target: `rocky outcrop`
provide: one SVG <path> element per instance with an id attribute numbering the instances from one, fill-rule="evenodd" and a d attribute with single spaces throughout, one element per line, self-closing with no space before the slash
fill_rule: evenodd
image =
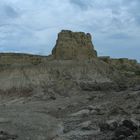
<path id="1" fill-rule="evenodd" d="M 101 56 L 103 57 L 99 57 L 99 59 L 119 69 L 122 69 L 131 70 L 135 69 L 135 68 L 138 64 L 136 60 L 132 59 L 124 58 L 115 59 L 111 58 L 108 56 Z"/>
<path id="2" fill-rule="evenodd" d="M 135 82 L 135 84 L 139 84 L 140 82 L 140 64 L 136 61 L 138 60 L 133 59 L 123 58 L 114 59 L 116 58 L 111 58 L 108 56 L 103 56 L 98 58 L 100 59 L 100 60 L 105 62 L 106 63 L 111 67 L 114 69 L 115 69 L 121 73 L 122 74 L 123 74 L 126 80 L 125 83 L 129 84 L 128 83 L 128 81 L 130 85 L 133 85 Z"/>
<path id="3" fill-rule="evenodd" d="M 85 34 L 84 32 L 74 32 L 66 30 L 62 30 L 58 35 L 58 38 L 55 46 L 53 50 L 52 49 L 52 53 L 55 59 L 64 60 L 87 60 L 91 59 L 95 57 L 97 57 L 97 53 L 94 49 L 94 47 L 92 43 L 92 38 L 90 34 L 89 33 Z"/>
<path id="4" fill-rule="evenodd" d="M 105 134 L 110 133 L 109 135 L 111 136 L 109 140 L 111 139 L 112 140 L 138 140 L 139 138 L 139 133 L 140 129 L 139 128 L 139 124 L 135 124 L 137 123 L 131 120 L 124 120 L 120 122 L 114 121 L 115 120 L 111 121 L 106 122 L 108 123 L 100 124 L 100 129 L 102 133 L 103 131 L 107 133 Z"/>

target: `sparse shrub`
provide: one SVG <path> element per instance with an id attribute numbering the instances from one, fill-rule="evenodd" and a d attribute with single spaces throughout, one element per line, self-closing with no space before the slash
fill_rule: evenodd
<path id="1" fill-rule="evenodd" d="M 140 70 L 136 70 L 135 73 L 135 74 L 140 76 Z"/>

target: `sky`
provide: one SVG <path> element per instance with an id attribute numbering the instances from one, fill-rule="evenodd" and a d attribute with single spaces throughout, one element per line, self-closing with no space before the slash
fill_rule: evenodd
<path id="1" fill-rule="evenodd" d="M 29 53 L 43 55 L 49 55 L 56 42 L 58 32 L 64 29 L 75 31 L 80 31 L 92 34 L 93 43 L 97 51 L 99 56 L 109 56 L 117 58 L 121 57 L 126 58 L 137 59 L 140 63 L 140 0 L 0 0 L 0 52 L 12 52 Z"/>

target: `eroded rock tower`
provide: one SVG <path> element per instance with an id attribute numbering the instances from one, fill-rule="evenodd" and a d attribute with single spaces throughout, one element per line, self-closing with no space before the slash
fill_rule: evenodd
<path id="1" fill-rule="evenodd" d="M 90 34 L 89 33 L 85 34 L 84 32 L 74 32 L 67 30 L 63 30 L 58 34 L 58 38 L 55 46 L 53 50 L 52 51 L 52 55 L 53 55 L 55 59 L 62 60 L 88 60 L 97 57 L 97 53 L 95 49 L 94 51 L 94 47 L 92 43 L 92 38 Z"/>

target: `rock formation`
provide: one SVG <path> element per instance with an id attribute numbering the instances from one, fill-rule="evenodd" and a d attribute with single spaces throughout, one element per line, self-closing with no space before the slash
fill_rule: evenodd
<path id="1" fill-rule="evenodd" d="M 91 35 L 80 32 L 62 31 L 58 36 L 57 43 L 50 56 L 41 56 L 24 54 L 0 53 L 0 140 L 140 140 L 140 65 L 135 60 L 123 59 L 113 59 L 109 57 L 98 57 L 91 40 Z"/>
<path id="2" fill-rule="evenodd" d="M 97 57 L 97 53 L 94 49 L 94 47 L 92 43 L 92 38 L 90 34 L 89 33 L 85 34 L 84 32 L 74 32 L 67 30 L 63 30 L 58 34 L 58 38 L 55 46 L 53 50 L 52 49 L 52 53 L 55 59 L 64 60 L 87 60 L 91 59 L 95 57 Z"/>

